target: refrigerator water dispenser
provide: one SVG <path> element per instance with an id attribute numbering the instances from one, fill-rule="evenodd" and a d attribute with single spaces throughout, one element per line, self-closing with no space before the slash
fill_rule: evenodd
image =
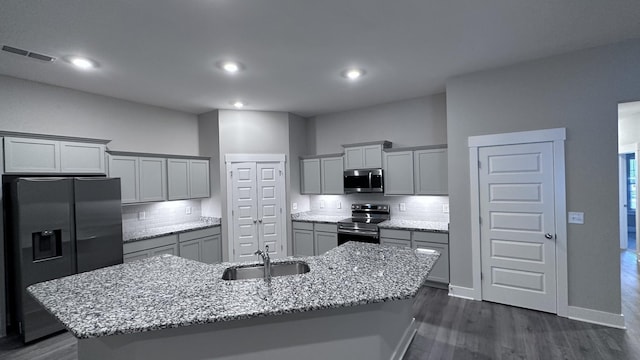
<path id="1" fill-rule="evenodd" d="M 46 230 L 32 233 L 33 255 L 33 262 L 48 260 L 62 256 L 61 245 L 61 229 L 56 230 Z"/>

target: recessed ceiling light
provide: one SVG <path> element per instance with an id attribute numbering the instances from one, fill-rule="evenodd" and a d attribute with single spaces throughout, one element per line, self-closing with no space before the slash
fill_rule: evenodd
<path id="1" fill-rule="evenodd" d="M 237 62 L 233 61 L 222 61 L 217 64 L 219 68 L 230 74 L 234 74 L 240 71 L 244 68 L 243 65 Z"/>
<path id="2" fill-rule="evenodd" d="M 69 58 L 69 62 L 76 67 L 80 69 L 85 70 L 91 69 L 96 67 L 96 63 L 94 61 L 87 58 L 75 56 Z"/>
<path id="3" fill-rule="evenodd" d="M 347 69 L 342 72 L 342 76 L 350 80 L 356 80 L 362 77 L 365 73 L 365 71 L 361 69 L 355 68 L 350 68 L 348 69 Z"/>
<path id="4" fill-rule="evenodd" d="M 236 101 L 231 102 L 231 103 L 234 107 L 239 109 L 244 107 L 245 105 L 246 104 L 241 101 L 238 100 Z"/>

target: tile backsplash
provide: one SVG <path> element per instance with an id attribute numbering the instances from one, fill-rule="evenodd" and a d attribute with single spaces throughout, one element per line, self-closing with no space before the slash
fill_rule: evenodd
<path id="1" fill-rule="evenodd" d="M 385 196 L 381 194 L 350 194 L 346 195 L 314 195 L 310 196 L 310 211 L 314 213 L 332 215 L 344 215 L 348 218 L 351 214 L 350 207 L 352 203 L 371 203 L 386 204 L 390 205 L 391 215 L 394 218 L 401 218 L 411 220 L 424 220 L 449 222 L 449 213 L 443 212 L 445 205 L 448 209 L 449 201 L 448 196 Z M 403 203 L 405 211 L 400 211 Z"/>
<path id="2" fill-rule="evenodd" d="M 186 200 L 182 201 L 170 201 L 144 204 L 128 205 L 122 207 L 123 232 L 129 232 L 143 231 L 150 228 L 199 221 L 202 214 L 200 200 Z M 191 212 L 187 215 L 187 207 Z"/>

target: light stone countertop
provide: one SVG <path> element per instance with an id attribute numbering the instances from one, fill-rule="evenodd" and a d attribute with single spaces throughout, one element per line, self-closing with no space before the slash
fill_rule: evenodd
<path id="1" fill-rule="evenodd" d="M 323 223 L 331 223 L 335 224 L 342 220 L 347 219 L 351 217 L 350 215 L 336 215 L 316 214 L 308 212 L 299 213 L 291 214 L 291 219 L 294 221 L 312 222 Z"/>
<path id="2" fill-rule="evenodd" d="M 29 286 L 27 290 L 75 336 L 81 339 L 203 324 L 353 306 L 413 298 L 425 281 L 439 254 L 372 244 L 349 242 L 320 256 L 274 260 L 274 263 L 302 260 L 307 262 L 311 270 L 307 274 L 274 277 L 270 284 L 262 279 L 227 281 L 220 279 L 226 267 L 250 264 L 230 263 L 210 265 L 170 255 L 163 255 L 74 275 Z"/>
<path id="3" fill-rule="evenodd" d="M 204 221 L 200 221 L 164 226 L 149 228 L 141 231 L 123 232 L 123 243 L 138 241 L 168 235 L 190 231 L 220 226 L 221 222 L 221 218 L 213 218 L 213 221 L 206 222 Z"/>
<path id="4" fill-rule="evenodd" d="M 449 222 L 427 221 L 419 220 L 397 219 L 391 219 L 378 224 L 379 228 L 389 229 L 406 230 L 415 231 L 438 232 L 442 232 L 449 233 Z"/>

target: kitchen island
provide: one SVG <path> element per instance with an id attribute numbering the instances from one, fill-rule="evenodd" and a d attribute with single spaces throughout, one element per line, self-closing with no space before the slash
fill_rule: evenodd
<path id="1" fill-rule="evenodd" d="M 412 312 L 413 299 L 438 257 L 437 253 L 425 254 L 406 249 L 351 242 L 318 256 L 281 260 L 273 263 L 300 260 L 308 263 L 310 271 L 306 274 L 276 277 L 269 282 L 259 279 L 228 281 L 221 279 L 226 267 L 247 265 L 235 263 L 209 265 L 168 255 L 155 257 L 29 286 L 28 291 L 78 338 L 78 359 L 272 359 L 324 359 L 333 358 L 366 359 L 400 359 L 416 330 Z"/>

